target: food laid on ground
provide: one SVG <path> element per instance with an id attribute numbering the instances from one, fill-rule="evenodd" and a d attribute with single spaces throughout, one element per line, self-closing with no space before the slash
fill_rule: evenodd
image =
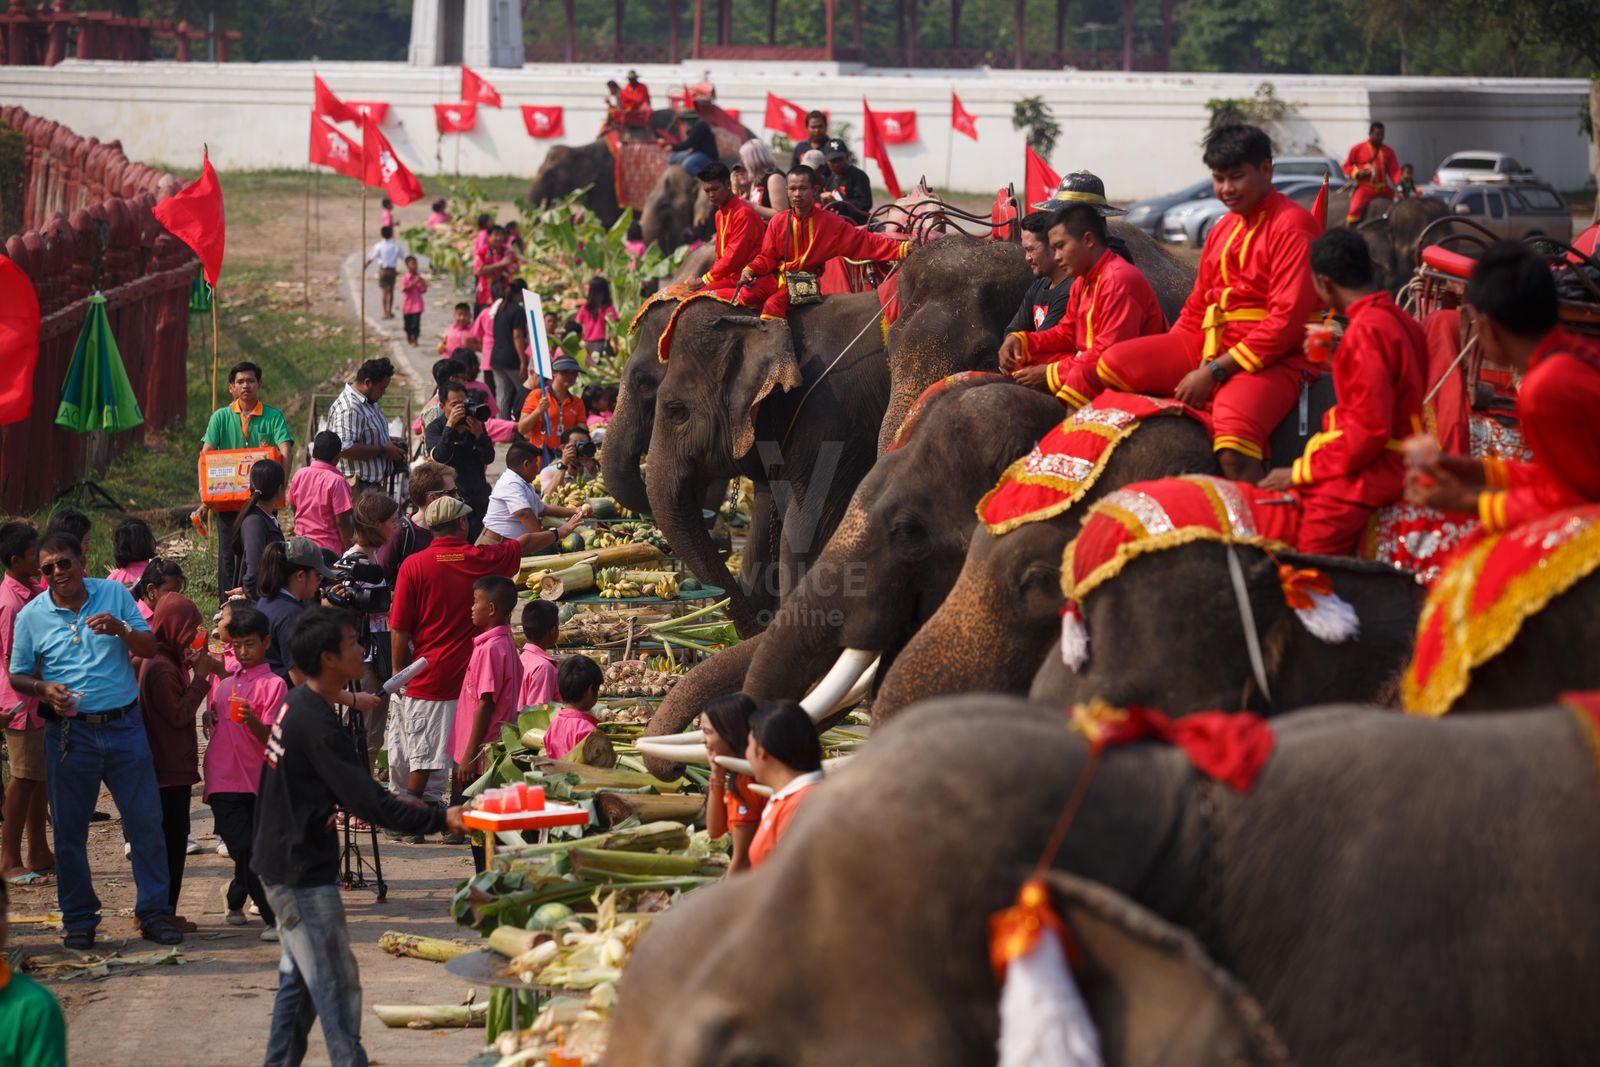
<path id="1" fill-rule="evenodd" d="M 599 694 L 602 698 L 628 696 L 665 697 L 681 676 L 670 672 L 651 669 L 643 660 L 625 660 L 610 665 L 604 671 L 604 683 Z"/>

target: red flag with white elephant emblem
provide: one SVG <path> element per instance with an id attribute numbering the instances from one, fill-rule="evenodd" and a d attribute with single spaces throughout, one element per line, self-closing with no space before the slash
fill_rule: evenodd
<path id="1" fill-rule="evenodd" d="M 375 122 L 369 115 L 363 123 L 364 184 L 370 187 L 383 188 L 396 206 L 404 206 L 421 198 L 424 194 L 419 181 L 399 160 L 392 147 L 378 129 Z"/>
<path id="2" fill-rule="evenodd" d="M 766 108 L 763 126 L 776 130 L 796 141 L 807 139 L 809 135 L 806 128 L 806 109 L 768 92 L 766 96 Z"/>
<path id="3" fill-rule="evenodd" d="M 452 104 L 435 104 L 436 126 L 440 134 L 469 132 L 476 126 L 477 105 L 470 103 L 454 103 Z"/>
<path id="4" fill-rule="evenodd" d="M 538 139 L 548 139 L 564 136 L 564 114 L 562 106 L 546 106 L 522 105 L 521 110 L 526 129 L 530 137 Z"/>
<path id="5" fill-rule="evenodd" d="M 324 115 L 313 112 L 311 119 L 309 162 L 314 165 L 326 166 L 343 175 L 360 181 L 363 176 L 360 160 L 360 145 L 332 125 Z"/>
<path id="6" fill-rule="evenodd" d="M 478 104 L 501 109 L 502 103 L 501 96 L 493 85 L 463 64 L 460 95 L 463 102 Z"/>
<path id="7" fill-rule="evenodd" d="M 903 144 L 917 141 L 917 123 L 915 110 L 897 111 L 884 111 L 880 110 L 871 112 L 876 118 L 880 135 L 884 144 Z"/>

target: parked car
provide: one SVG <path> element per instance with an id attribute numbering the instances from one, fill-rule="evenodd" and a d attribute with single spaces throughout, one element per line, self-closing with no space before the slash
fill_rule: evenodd
<path id="1" fill-rule="evenodd" d="M 1520 181 L 1503 184 L 1480 181 L 1471 184 L 1452 187 L 1429 187 L 1423 193 L 1444 200 L 1453 216 L 1470 219 L 1484 226 L 1502 238 L 1517 240 L 1541 235 L 1570 243 L 1573 234 L 1571 213 L 1561 196 L 1551 186 L 1541 183 Z"/>
<path id="2" fill-rule="evenodd" d="M 1320 180 L 1325 175 L 1329 176 L 1333 183 L 1338 184 L 1343 178 L 1341 163 L 1331 157 L 1299 156 L 1273 158 L 1273 172 L 1275 177 L 1314 177 Z"/>
<path id="3" fill-rule="evenodd" d="M 1452 153 L 1440 164 L 1432 180 L 1432 185 L 1443 186 L 1460 185 L 1475 181 L 1492 180 L 1528 180 L 1536 178 L 1532 171 L 1507 154 L 1500 152 L 1474 150 Z"/>
<path id="4" fill-rule="evenodd" d="M 1163 218 L 1168 211 L 1176 206 L 1212 197 L 1213 188 L 1212 179 L 1206 178 L 1171 194 L 1136 201 L 1127 208 L 1127 213 L 1120 221 L 1139 227 L 1154 237 L 1159 235 Z"/>
<path id="5" fill-rule="evenodd" d="M 1175 207 L 1165 213 L 1159 233 L 1161 239 L 1170 243 L 1198 246 L 1202 244 L 1213 225 L 1227 214 L 1228 210 L 1221 200 L 1214 197 L 1207 198 Z M 1280 176 L 1275 174 L 1272 180 L 1278 190 L 1291 197 L 1308 190 L 1314 193 L 1323 183 L 1320 174 L 1314 178 L 1303 175 Z"/>

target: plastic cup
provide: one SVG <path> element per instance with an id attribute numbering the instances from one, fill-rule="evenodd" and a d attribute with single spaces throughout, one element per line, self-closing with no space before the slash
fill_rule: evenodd
<path id="1" fill-rule="evenodd" d="M 1336 344 L 1333 327 L 1327 324 L 1314 324 L 1307 327 L 1306 332 L 1305 352 L 1309 361 L 1319 365 L 1328 363 L 1332 357 Z"/>
<path id="2" fill-rule="evenodd" d="M 198 626 L 193 640 L 191 646 L 193 650 L 203 650 L 207 648 L 208 640 L 208 634 L 207 629 L 203 626 Z"/>
<path id="3" fill-rule="evenodd" d="M 232 694 L 229 701 L 229 716 L 234 723 L 243 724 L 246 720 L 246 714 L 250 708 L 249 702 L 236 694 Z"/>
<path id="4" fill-rule="evenodd" d="M 523 810 L 528 812 L 543 811 L 546 805 L 545 790 L 540 786 L 534 786 L 524 783 Z"/>
<path id="5" fill-rule="evenodd" d="M 479 809 L 484 812 L 498 814 L 504 812 L 504 794 L 500 789 L 486 791 L 480 798 Z"/>

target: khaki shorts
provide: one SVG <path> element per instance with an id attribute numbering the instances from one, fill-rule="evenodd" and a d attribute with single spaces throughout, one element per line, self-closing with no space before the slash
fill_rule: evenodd
<path id="1" fill-rule="evenodd" d="M 399 696 L 392 701 L 390 729 L 398 735 L 411 771 L 448 769 L 455 766 L 450 754 L 450 739 L 457 701 L 438 701 Z"/>
<path id="2" fill-rule="evenodd" d="M 42 782 L 46 780 L 46 763 L 43 727 L 22 730 L 4 729 L 11 778 Z"/>
<path id="3" fill-rule="evenodd" d="M 388 291 L 392 291 L 395 287 L 398 272 L 396 268 L 380 268 L 378 275 L 378 283 L 381 290 Z"/>

